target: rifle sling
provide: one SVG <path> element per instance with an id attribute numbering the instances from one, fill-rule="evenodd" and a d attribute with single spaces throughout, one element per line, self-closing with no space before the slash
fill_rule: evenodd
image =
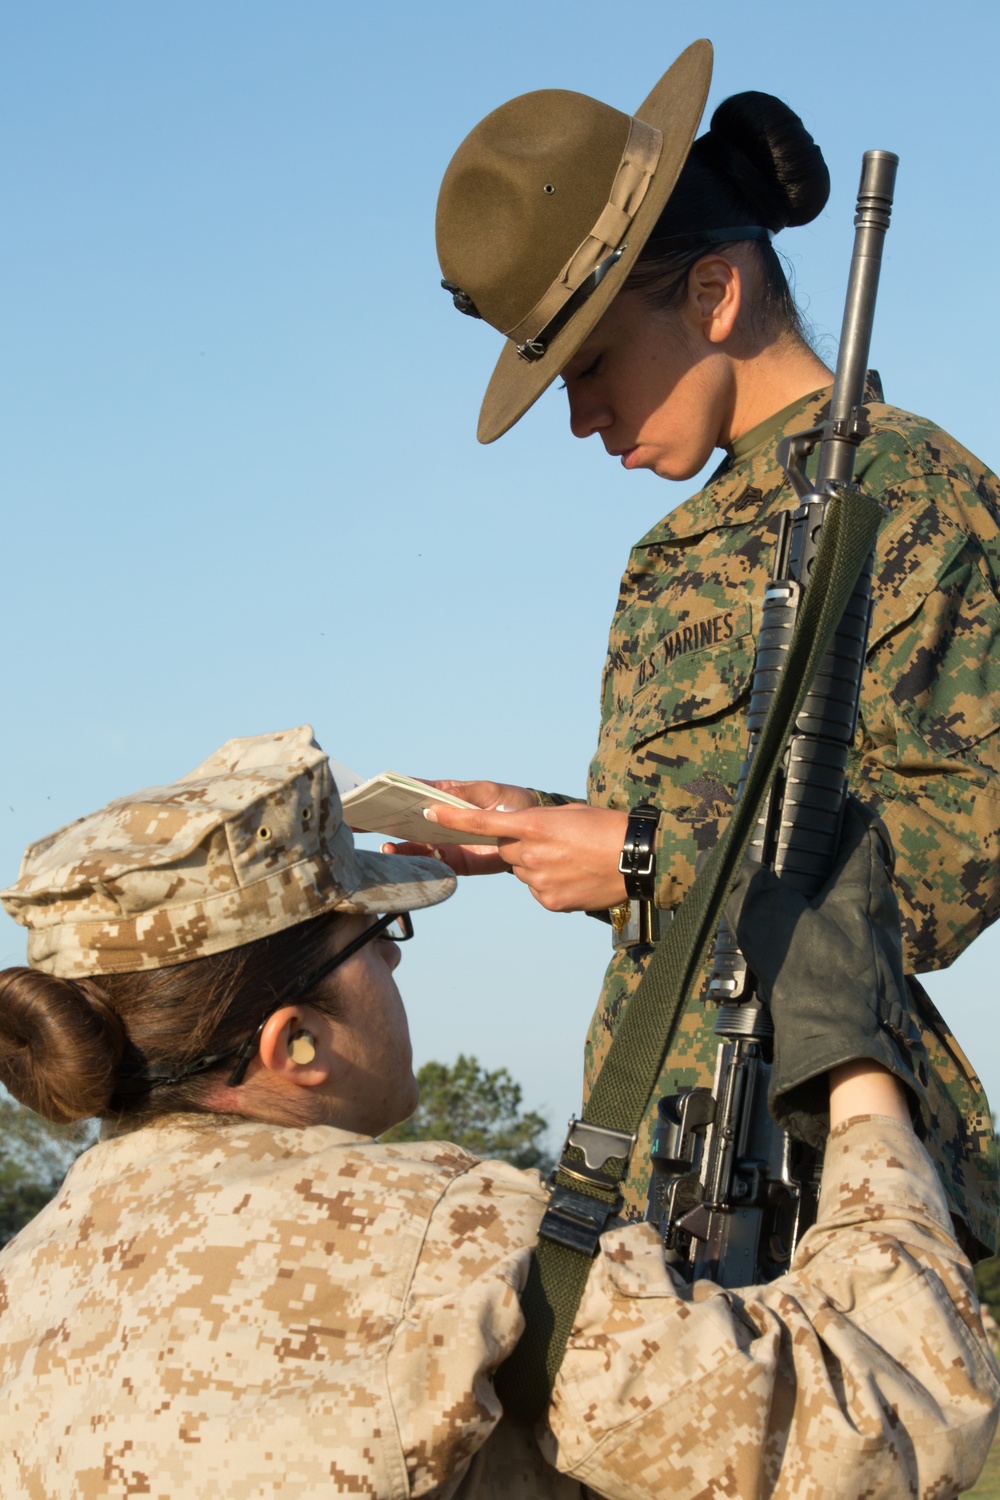
<path id="1" fill-rule="evenodd" d="M 714 936 L 722 908 L 759 819 L 809 685 L 836 632 L 866 558 L 874 544 L 883 510 L 878 502 L 845 485 L 833 493 L 785 663 L 751 763 L 744 791 L 736 804 L 724 834 L 703 865 L 625 1009 L 603 1065 L 582 1114 L 583 1121 L 633 1135 L 645 1117 L 678 1022 Z M 507 1413 L 527 1422 L 539 1419 L 547 1406 L 603 1228 L 621 1204 L 618 1189 L 629 1169 L 627 1156 L 608 1160 L 599 1174 L 585 1174 L 583 1152 L 569 1148 L 557 1168 L 552 1202 L 543 1222 L 521 1299 L 526 1327 L 517 1347 L 497 1372 L 496 1388 Z M 565 1243 L 592 1207 L 596 1229 L 579 1249 Z M 552 1223 L 562 1242 L 552 1237 Z"/>

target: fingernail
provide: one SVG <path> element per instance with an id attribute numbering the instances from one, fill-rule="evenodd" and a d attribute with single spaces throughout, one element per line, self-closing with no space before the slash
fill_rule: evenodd
<path id="1" fill-rule="evenodd" d="M 498 812 L 512 812 L 517 810 L 513 807 L 501 804 L 499 804 L 494 810 Z"/>
<path id="2" fill-rule="evenodd" d="M 423 811 L 424 818 L 432 822 L 438 822 L 439 820 L 437 812 L 432 808 L 425 808 Z"/>
<path id="3" fill-rule="evenodd" d="M 431 851 L 432 857 L 440 861 L 444 861 L 444 856 L 440 849 L 435 847 Z"/>
<path id="4" fill-rule="evenodd" d="M 384 843 L 380 846 L 381 852 L 388 854 L 393 852 L 393 845 L 390 843 Z"/>

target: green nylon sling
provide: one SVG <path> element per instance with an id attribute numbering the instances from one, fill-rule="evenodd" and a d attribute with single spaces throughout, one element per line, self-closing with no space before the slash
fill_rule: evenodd
<path id="1" fill-rule="evenodd" d="M 775 696 L 764 723 L 745 786 L 722 837 L 704 863 L 623 1014 L 604 1063 L 581 1116 L 583 1122 L 634 1135 L 645 1116 L 677 1025 L 716 930 L 721 911 L 762 810 L 807 690 L 841 620 L 862 567 L 874 544 L 883 510 L 879 503 L 850 487 L 839 487 L 829 503 L 816 555 Z M 546 1237 L 544 1218 L 521 1301 L 526 1328 L 515 1350 L 498 1371 L 495 1385 L 506 1412 L 520 1420 L 535 1421 L 547 1406 L 596 1250 L 580 1251 Z M 617 1208 L 619 1186 L 628 1172 L 628 1156 L 607 1159 L 602 1170 L 607 1187 L 566 1174 L 584 1163 L 583 1152 L 570 1146 L 564 1153 L 553 1184 L 593 1201 L 597 1234 Z"/>

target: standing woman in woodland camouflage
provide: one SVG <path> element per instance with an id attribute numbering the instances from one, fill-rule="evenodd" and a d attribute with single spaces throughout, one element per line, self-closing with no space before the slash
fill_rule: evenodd
<path id="1" fill-rule="evenodd" d="M 585 801 L 492 782 L 440 782 L 485 809 L 481 815 L 438 810 L 441 825 L 501 837 L 499 852 L 465 845 L 440 851 L 458 873 L 512 871 L 547 909 L 612 914 L 613 952 L 586 1049 L 588 1091 L 665 920 L 691 886 L 698 854 L 713 846 L 728 818 L 746 743 L 746 712 L 764 589 L 772 569 L 779 519 L 796 501 L 774 454 L 779 439 L 823 422 L 833 377 L 807 342 L 771 236 L 817 217 L 826 203 L 830 179 L 821 153 L 794 112 L 774 97 L 750 91 L 725 100 L 692 146 L 708 88 L 712 49 L 704 41 L 689 47 L 632 116 L 585 96 L 552 90 L 515 98 L 482 121 L 460 146 L 445 175 L 438 206 L 438 247 L 446 285 L 460 311 L 484 318 L 508 337 L 482 404 L 479 439 L 490 443 L 509 429 L 558 375 L 564 380 L 574 435 L 596 435 L 627 470 L 649 469 L 666 480 L 690 479 L 719 447 L 725 457 L 705 488 L 660 520 L 633 549 L 622 582 L 602 685 L 601 728 Z M 859 448 L 856 481 L 887 506 L 877 555 L 874 619 L 849 777 L 852 790 L 885 821 L 894 840 L 907 969 L 910 974 L 947 966 L 1000 911 L 1000 668 L 998 664 L 1000 524 L 997 479 L 934 424 L 885 404 L 874 375 L 868 393 L 872 434 Z M 991 1121 L 979 1083 L 924 991 L 911 981 L 911 996 L 933 1064 L 933 1148 L 969 1248 L 994 1249 L 998 1200 Z M 661 1094 L 712 1081 L 716 1046 L 711 1017 L 689 1006 L 661 1077 Z M 651 803 L 652 874 L 626 882 L 618 867 L 624 847 L 644 834 L 629 811 Z M 648 1140 L 639 1140 L 629 1194 L 631 1211 L 642 1211 Z"/>

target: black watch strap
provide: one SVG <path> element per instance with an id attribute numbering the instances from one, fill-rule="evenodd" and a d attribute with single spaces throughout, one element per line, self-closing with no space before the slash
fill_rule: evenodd
<path id="1" fill-rule="evenodd" d="M 626 836 L 619 863 L 619 869 L 625 878 L 626 893 L 630 899 L 653 901 L 655 886 L 655 837 L 659 819 L 659 811 L 647 803 L 639 803 L 629 814 Z"/>

